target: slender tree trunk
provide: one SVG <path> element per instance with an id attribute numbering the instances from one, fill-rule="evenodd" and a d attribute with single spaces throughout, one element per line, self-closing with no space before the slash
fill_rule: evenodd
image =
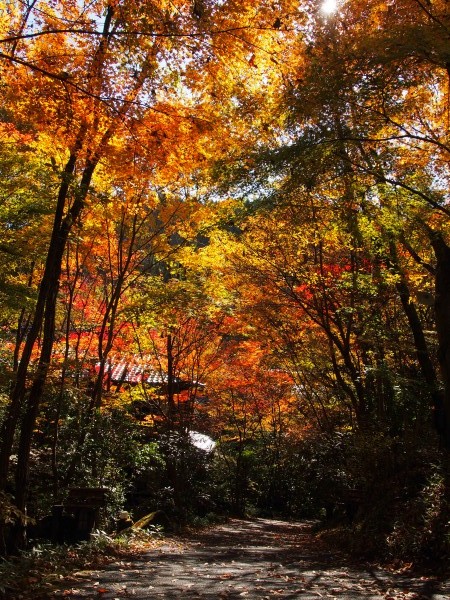
<path id="1" fill-rule="evenodd" d="M 429 353 L 428 346 L 423 331 L 422 325 L 414 303 L 412 301 L 408 285 L 398 261 L 397 251 L 394 240 L 390 240 L 389 244 L 390 260 L 392 265 L 399 277 L 396 287 L 413 336 L 417 359 L 424 379 L 429 389 L 433 405 L 435 426 L 439 435 L 445 436 L 446 427 L 443 418 L 444 396 L 439 386 L 437 374 Z"/>
<path id="2" fill-rule="evenodd" d="M 167 419 L 169 442 L 169 451 L 166 460 L 167 475 L 169 480 L 173 487 L 174 503 L 178 513 L 180 521 L 184 521 L 184 510 L 183 493 L 181 489 L 179 468 L 180 462 L 181 442 L 177 425 L 174 395 L 174 375 L 173 352 L 173 338 L 171 333 L 168 333 L 166 341 L 167 363 Z M 172 441 L 171 436 L 175 436 Z"/>
<path id="3" fill-rule="evenodd" d="M 126 114 L 132 100 L 143 83 L 137 82 L 136 87 L 131 92 L 102 138 L 95 151 L 88 153 L 80 183 L 70 208 L 67 203 L 76 165 L 87 135 L 87 124 L 83 122 L 80 127 L 71 153 L 63 171 L 56 204 L 54 222 L 43 276 L 41 282 L 32 320 L 18 367 L 14 387 L 11 394 L 9 409 L 0 434 L 2 442 L 0 450 L 0 490 L 6 485 L 9 469 L 9 462 L 18 423 L 24 402 L 28 380 L 30 361 L 37 337 L 42 327 L 49 334 L 54 325 L 58 287 L 64 253 L 70 231 L 82 211 L 94 171 L 103 151 L 112 137 L 121 118 Z M 34 426 L 33 415 L 39 404 L 48 369 L 48 361 L 46 357 L 53 346 L 53 339 L 47 339 L 44 343 L 31 391 L 24 415 L 22 441 L 28 436 L 28 430 Z M 92 73 L 95 74 L 92 92 L 97 97 L 102 82 L 103 60 L 108 44 L 114 8 L 108 5 L 101 39 L 92 62 Z M 23 441 L 21 447 L 23 456 L 17 460 L 28 462 L 27 442 Z M 23 498 L 27 497 L 25 491 L 16 491 Z M 26 477 L 22 474 L 18 479 L 25 481 Z"/>
<path id="4" fill-rule="evenodd" d="M 64 396 L 67 367 L 70 351 L 70 344 L 69 340 L 72 322 L 72 312 L 76 286 L 80 273 L 80 269 L 77 263 L 77 266 L 73 281 L 69 286 L 69 292 L 67 312 L 65 326 L 65 343 L 64 360 L 61 375 L 61 377 L 54 418 L 54 426 L 51 441 L 51 464 L 53 483 L 53 493 L 54 501 L 56 502 L 59 490 L 59 478 L 57 454 L 59 433 L 59 422 L 64 400 Z M 70 276 L 69 259 L 69 248 L 68 246 L 66 257 L 66 268 L 68 281 Z"/>
<path id="5" fill-rule="evenodd" d="M 174 382 L 173 339 L 170 333 L 167 336 L 167 392 L 168 412 L 168 416 L 169 426 L 171 430 L 175 430 L 176 426 L 176 417 L 174 393 Z"/>
<path id="6" fill-rule="evenodd" d="M 52 309 L 56 304 L 56 299 L 58 292 L 58 286 L 54 287 L 53 294 L 54 297 L 47 300 L 46 312 L 44 328 L 44 337 L 38 367 L 26 403 L 24 416 L 21 426 L 18 453 L 18 461 L 16 471 L 15 483 L 16 493 L 15 499 L 16 505 L 20 510 L 25 511 L 29 474 L 29 459 L 32 442 L 32 437 L 38 413 L 43 390 L 47 376 L 52 352 L 54 336 L 55 322 L 55 310 Z"/>
<path id="7" fill-rule="evenodd" d="M 440 233 L 436 233 L 432 238 L 431 242 L 436 256 L 435 303 L 435 310 L 436 326 L 439 346 L 438 353 L 438 359 L 444 385 L 444 391 L 442 407 L 440 411 L 436 416 L 440 424 L 442 440 L 446 448 L 450 450 L 450 248 L 446 243 Z"/>
<path id="8" fill-rule="evenodd" d="M 18 321 L 17 330 L 16 341 L 14 349 L 13 360 L 13 371 L 16 372 L 19 364 L 20 348 L 25 337 L 28 326 L 30 321 L 31 315 L 25 318 L 26 312 L 24 308 L 23 308 L 20 313 Z M 31 288 L 33 280 L 33 276 L 35 264 L 33 260 L 30 269 L 30 273 L 27 285 Z"/>
<path id="9" fill-rule="evenodd" d="M 41 282 L 33 316 L 16 373 L 15 383 L 11 393 L 9 408 L 0 435 L 2 442 L 0 450 L 0 489 L 5 487 L 9 469 L 9 461 L 12 450 L 13 442 L 25 395 L 30 362 L 35 343 L 43 324 L 46 305 L 48 295 L 55 286 L 55 274 L 57 274 L 56 282 L 59 280 L 59 271 L 55 272 L 55 265 L 57 265 L 57 250 L 61 242 L 59 235 L 70 184 L 75 167 L 77 156 L 77 150 L 81 149 L 82 139 L 79 135 L 78 146 L 71 155 L 64 169 L 62 182 L 59 190 L 52 234 L 49 246 L 44 273 Z M 42 375 L 41 371 L 37 375 L 38 380 Z"/>
<path id="10" fill-rule="evenodd" d="M 49 248 L 49 268 L 47 273 L 46 284 L 45 310 L 43 317 L 43 341 L 37 369 L 24 409 L 23 419 L 21 424 L 16 475 L 16 505 L 21 511 L 25 510 L 28 489 L 29 461 L 32 441 L 32 437 L 47 376 L 53 348 L 55 327 L 55 320 L 60 277 L 62 268 L 63 257 L 72 224 L 76 221 L 83 207 L 96 163 L 88 163 L 83 173 L 79 193 L 68 214 L 62 221 L 57 235 L 53 236 Z"/>

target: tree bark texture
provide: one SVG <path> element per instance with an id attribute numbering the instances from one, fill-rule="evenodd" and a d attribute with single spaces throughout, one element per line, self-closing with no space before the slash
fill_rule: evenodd
<path id="1" fill-rule="evenodd" d="M 436 256 L 435 301 L 435 310 L 436 326 L 438 338 L 438 359 L 441 371 L 444 387 L 444 394 L 441 412 L 435 416 L 440 424 L 443 443 L 446 448 L 450 450 L 450 248 L 444 240 L 440 233 L 436 233 L 432 239 L 432 245 Z"/>

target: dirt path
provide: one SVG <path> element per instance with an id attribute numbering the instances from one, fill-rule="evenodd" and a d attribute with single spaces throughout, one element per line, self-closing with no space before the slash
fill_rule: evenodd
<path id="1" fill-rule="evenodd" d="M 429 577 L 409 578 L 401 575 L 355 565 L 337 553 L 332 554 L 311 535 L 311 523 L 288 523 L 272 520 L 258 519 L 254 520 L 236 520 L 189 537 L 181 543 L 167 544 L 157 550 L 149 552 L 130 562 L 114 562 L 101 571 L 80 572 L 69 580 L 61 582 L 65 588 L 54 591 L 49 598 L 69 597 L 75 599 L 167 599 L 199 599 L 222 600 L 283 598 L 309 600 L 325 599 L 386 600 L 450 600 L 450 583 L 441 583 Z"/>

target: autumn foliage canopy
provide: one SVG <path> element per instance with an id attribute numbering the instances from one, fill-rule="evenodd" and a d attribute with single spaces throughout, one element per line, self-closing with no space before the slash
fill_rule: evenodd
<path id="1" fill-rule="evenodd" d="M 380 491 L 380 497 L 390 498 L 410 465 L 418 480 L 430 478 L 430 454 L 445 488 L 450 437 L 450 320 L 449 141 L 450 13 L 446 0 L 348 1 L 121 0 L 75 1 L 0 0 L 0 337 L 0 492 L 6 503 L 2 523 L 16 546 L 22 544 L 27 512 L 39 518 L 73 486 L 105 486 L 116 490 L 112 505 L 142 507 L 136 498 L 163 505 L 182 521 L 197 511 L 229 510 L 243 515 L 248 507 L 287 514 L 341 514 L 351 489 L 367 494 L 382 471 L 393 492 Z M 217 443 L 214 458 L 192 448 L 192 431 L 207 434 Z M 422 543 L 418 526 L 415 545 Z"/>

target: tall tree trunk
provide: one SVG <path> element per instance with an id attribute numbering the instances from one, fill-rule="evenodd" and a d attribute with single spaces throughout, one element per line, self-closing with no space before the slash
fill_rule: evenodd
<path id="1" fill-rule="evenodd" d="M 78 195 L 67 215 L 62 221 L 58 231 L 58 235 L 52 237 L 48 255 L 51 259 L 46 280 L 46 288 L 45 309 L 43 317 L 43 340 L 37 369 L 26 401 L 24 405 L 24 413 L 20 431 L 17 468 L 15 482 L 16 505 L 20 510 L 25 511 L 28 487 L 29 465 L 32 437 L 47 376 L 53 348 L 55 328 L 55 321 L 60 278 L 64 252 L 72 225 L 79 217 L 85 201 L 96 164 L 88 162 L 84 170 Z"/>
<path id="2" fill-rule="evenodd" d="M 173 431 L 177 429 L 174 390 L 174 367 L 173 344 L 172 334 L 168 333 L 166 342 L 167 350 L 167 388 L 168 416 L 169 428 Z"/>
<path id="3" fill-rule="evenodd" d="M 25 395 L 31 358 L 35 343 L 43 324 L 48 294 L 55 285 L 55 268 L 57 264 L 57 249 L 61 242 L 60 237 L 60 231 L 71 180 L 74 172 L 78 152 L 81 148 L 83 136 L 81 130 L 76 147 L 69 158 L 63 172 L 63 176 L 58 195 L 52 233 L 43 276 L 41 282 L 33 316 L 16 373 L 15 383 L 11 393 L 8 411 L 2 427 L 0 437 L 2 441 L 0 452 L 0 489 L 4 488 L 7 480 L 9 468 L 9 461 L 12 450 L 13 442 Z M 60 280 L 58 270 L 56 281 Z M 39 372 L 37 378 L 41 377 L 43 373 Z"/>
<path id="4" fill-rule="evenodd" d="M 440 233 L 435 233 L 432 237 L 431 242 L 436 256 L 435 301 L 435 310 L 436 326 L 439 346 L 438 353 L 438 359 L 444 385 L 444 391 L 442 407 L 440 412 L 437 416 L 440 424 L 443 443 L 446 448 L 450 450 L 450 248 L 445 241 Z"/>
<path id="5" fill-rule="evenodd" d="M 411 332 L 413 336 L 417 359 L 424 379 L 429 389 L 433 405 L 435 426 L 440 436 L 445 435 L 445 425 L 442 419 L 443 415 L 444 396 L 439 386 L 437 374 L 429 353 L 428 346 L 423 331 L 422 325 L 414 303 L 412 301 L 407 281 L 398 261 L 397 249 L 393 240 L 389 240 L 390 263 L 399 277 L 396 286 Z"/>
<path id="6" fill-rule="evenodd" d="M 130 101 L 134 98 L 142 83 L 137 81 L 135 89 L 131 90 L 128 97 L 123 103 L 95 150 L 88 153 L 79 186 L 72 203 L 68 209 L 69 193 L 76 166 L 87 135 L 88 125 L 82 122 L 68 160 L 63 171 L 56 204 L 54 222 L 43 275 L 40 285 L 36 305 L 17 370 L 14 388 L 11 393 L 9 408 L 0 435 L 2 442 L 0 449 L 0 489 L 4 488 L 7 482 L 11 452 L 18 423 L 23 407 L 28 383 L 30 362 L 37 337 L 42 327 L 49 337 L 54 327 L 57 296 L 64 252 L 71 229 L 82 211 L 94 171 L 106 146 L 113 135 L 119 122 L 129 109 Z M 44 340 L 36 372 L 24 414 L 21 442 L 22 456 L 17 459 L 24 463 L 28 461 L 25 439 L 27 438 L 29 429 L 34 427 L 33 413 L 37 410 L 48 370 L 49 357 L 53 344 L 53 339 Z M 92 61 L 91 67 L 93 76 L 92 91 L 95 106 L 100 103 L 99 94 L 103 79 L 103 63 L 108 44 L 114 9 L 111 5 L 107 7 L 102 35 Z M 23 499 L 27 494 L 16 490 Z M 26 477 L 22 475 L 19 479 L 25 481 Z"/>

